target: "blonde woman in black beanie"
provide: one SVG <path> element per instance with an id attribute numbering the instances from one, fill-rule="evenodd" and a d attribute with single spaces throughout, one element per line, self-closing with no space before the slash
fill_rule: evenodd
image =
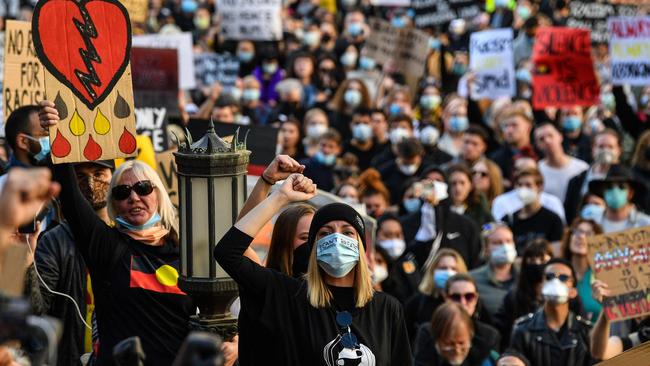
<path id="1" fill-rule="evenodd" d="M 258 315 L 262 324 L 276 336 L 268 340 L 274 344 L 275 354 L 269 356 L 270 364 L 295 365 L 322 365 L 331 366 L 352 363 L 365 366 L 386 365 L 411 365 L 411 353 L 401 305 L 393 297 L 374 292 L 365 252 L 365 227 L 361 216 L 350 206 L 340 203 L 326 205 L 316 212 L 310 226 L 308 243 L 313 246 L 305 279 L 295 279 L 276 271 L 259 266 L 242 255 L 258 231 L 285 205 L 312 198 L 317 190 L 311 180 L 299 174 L 293 174 L 287 178 L 280 188 L 238 221 L 220 241 L 216 247 L 214 254 L 217 261 L 239 285 L 242 305 L 251 316 Z"/>

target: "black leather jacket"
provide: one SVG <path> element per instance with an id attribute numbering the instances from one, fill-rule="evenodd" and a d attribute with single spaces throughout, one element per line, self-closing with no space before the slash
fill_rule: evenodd
<path id="1" fill-rule="evenodd" d="M 589 349 L 589 332 L 591 328 L 590 322 L 570 312 L 566 324 L 567 330 L 559 340 L 555 332 L 547 326 L 543 308 L 520 318 L 515 323 L 510 346 L 527 357 L 532 366 L 565 366 L 593 365 Z M 562 364 L 560 360 L 552 359 L 553 351 L 559 351 L 566 354 L 566 363 Z"/>

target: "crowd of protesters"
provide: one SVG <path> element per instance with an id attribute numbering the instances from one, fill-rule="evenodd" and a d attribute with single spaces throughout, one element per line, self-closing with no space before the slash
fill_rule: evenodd
<path id="1" fill-rule="evenodd" d="M 427 62 L 407 76 L 364 55 L 364 44 L 370 35 L 369 18 L 387 19 L 394 29 L 415 27 L 414 12 L 407 7 L 382 7 L 365 0 L 345 0 L 329 3 L 305 0 L 283 2 L 281 41 L 226 41 L 220 33 L 219 10 L 215 0 L 150 0 L 147 21 L 133 26 L 138 32 L 168 34 L 192 32 L 195 56 L 205 52 L 232 53 L 241 63 L 236 86 L 208 85 L 179 92 L 180 126 L 194 118 L 278 128 L 277 155 L 256 183 L 236 223 L 218 243 L 213 257 L 240 286 L 239 334 L 223 343 L 224 365 L 590 365 L 619 354 L 649 339 L 648 317 L 611 322 L 603 309 L 603 298 L 611 294 L 607 283 L 597 280 L 588 260 L 587 237 L 650 225 L 650 88 L 612 85 L 607 43 L 593 43 L 592 60 L 602 94 L 595 105 L 534 109 L 531 103 L 534 68 L 530 53 L 539 27 L 566 25 L 569 0 L 477 0 L 482 11 L 477 16 L 422 30 L 430 34 Z M 54 103 L 45 99 L 39 105 L 23 106 L 5 117 L 4 145 L 0 151 L 0 245 L 21 242 L 30 247 L 24 293 L 34 314 L 53 315 L 65 324 L 58 348 L 58 365 L 113 365 L 113 347 L 127 337 L 139 335 L 148 365 L 171 365 L 189 331 L 188 320 L 196 311 L 191 299 L 177 288 L 179 253 L 178 215 L 156 171 L 136 159 L 117 166 L 114 161 L 51 165 L 47 129 L 60 123 Z M 469 36 L 475 30 L 513 28 L 516 96 L 474 101 L 471 94 L 474 75 L 468 64 Z M 3 16 L 30 20 L 32 2 L 9 0 L 0 10 Z M 268 253 L 256 253 L 249 244 L 271 218 L 275 224 Z M 0 365 L 29 362 L 15 345 L 0 348 Z M 341 202 L 318 207 L 306 204 L 319 190 L 339 196 Z M 29 235 L 17 230 L 38 215 L 38 224 Z M 376 231 L 367 236 L 364 215 L 376 219 Z M 159 270 L 164 267 L 177 272 L 171 281 Z M 54 294 L 52 290 L 71 296 L 78 304 Z M 154 286 L 143 274 L 153 275 Z"/>

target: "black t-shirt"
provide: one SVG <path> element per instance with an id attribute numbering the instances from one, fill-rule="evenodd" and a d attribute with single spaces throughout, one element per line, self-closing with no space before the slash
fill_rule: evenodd
<path id="1" fill-rule="evenodd" d="M 276 351 L 270 358 L 283 360 L 282 365 L 336 365 L 349 364 L 369 366 L 380 365 L 411 365 L 411 355 L 402 308 L 398 301 L 384 293 L 375 293 L 371 301 L 361 308 L 350 308 L 354 303 L 353 288 L 346 289 L 329 287 L 333 296 L 332 305 L 327 308 L 316 308 L 310 305 L 307 296 L 307 284 L 304 280 L 292 278 L 276 271 L 262 267 L 242 255 L 253 238 L 235 228 L 231 228 L 215 247 L 215 257 L 219 263 L 239 285 L 242 308 L 248 316 L 256 318 L 269 333 Z M 355 347 L 344 347 L 342 338 L 345 334 L 336 322 L 337 311 L 347 310 L 353 315 L 350 329 L 358 341 Z M 255 331 L 240 329 L 240 339 Z"/>
<path id="2" fill-rule="evenodd" d="M 171 365 L 189 330 L 189 317 L 196 312 L 190 298 L 177 287 L 179 260 L 179 247 L 167 240 L 163 246 L 151 246 L 143 244 L 108 226 L 97 216 L 79 190 L 72 166 L 68 164 L 55 165 L 55 176 L 62 186 L 61 197 L 63 212 L 76 239 L 75 243 L 85 261 L 91 276 L 99 336 L 99 345 L 98 365 L 114 365 L 112 349 L 118 342 L 133 336 L 139 336 L 146 356 L 145 365 Z"/>
<path id="3" fill-rule="evenodd" d="M 511 215 L 507 215 L 501 218 L 501 221 L 507 222 L 511 227 L 517 249 L 518 255 L 521 256 L 527 245 L 530 241 L 539 238 L 543 238 L 551 242 L 560 241 L 563 234 L 563 224 L 559 216 L 553 212 L 541 206 L 539 211 L 528 218 L 522 219 L 519 218 L 520 210 Z"/>
<path id="4" fill-rule="evenodd" d="M 368 150 L 362 150 L 356 145 L 354 140 L 352 140 L 344 146 L 344 151 L 351 153 L 357 157 L 359 170 L 363 171 L 369 167 L 370 167 L 370 163 L 374 156 L 380 151 L 380 147 L 374 142 Z"/>

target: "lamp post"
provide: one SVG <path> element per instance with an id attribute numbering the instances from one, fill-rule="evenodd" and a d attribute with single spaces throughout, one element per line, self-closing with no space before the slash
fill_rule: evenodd
<path id="1" fill-rule="evenodd" d="M 177 166 L 178 179 L 180 228 L 180 265 L 179 288 L 189 295 L 199 309 L 199 315 L 190 319 L 191 329 L 215 332 L 227 340 L 237 333 L 236 322 L 230 311 L 230 306 L 238 295 L 237 285 L 218 264 L 213 256 L 215 245 L 233 225 L 246 197 L 246 175 L 250 152 L 246 148 L 246 140 L 242 144 L 238 140 L 238 129 L 231 143 L 226 142 L 216 134 L 212 121 L 210 121 L 208 130 L 202 138 L 195 142 L 188 136 L 188 143 L 181 145 L 178 151 L 174 153 Z"/>

